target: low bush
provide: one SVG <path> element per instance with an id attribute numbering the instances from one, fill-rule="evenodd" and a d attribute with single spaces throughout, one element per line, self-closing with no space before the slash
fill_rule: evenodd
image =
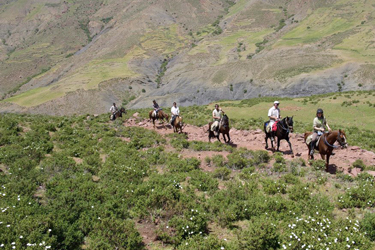
<path id="1" fill-rule="evenodd" d="M 218 178 L 222 180 L 228 180 L 229 178 L 230 173 L 231 175 L 231 170 L 226 167 L 220 167 L 216 169 L 215 168 L 213 175 L 216 178 Z"/>
<path id="2" fill-rule="evenodd" d="M 241 249 L 257 250 L 260 249 L 279 249 L 280 245 L 279 243 L 280 239 L 280 236 L 277 229 L 276 225 L 266 216 L 262 216 L 253 218 L 249 221 L 246 229 L 239 232 L 237 236 L 240 248 Z"/>

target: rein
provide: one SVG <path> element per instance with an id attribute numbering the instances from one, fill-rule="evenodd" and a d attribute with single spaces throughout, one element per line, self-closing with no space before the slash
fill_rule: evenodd
<path id="1" fill-rule="evenodd" d="M 283 120 L 284 122 L 285 118 L 278 123 L 279 125 L 280 123 L 281 128 L 287 132 L 289 133 L 289 126 L 287 122 L 285 120 L 287 127 L 286 129 L 283 125 Z"/>
<path id="2" fill-rule="evenodd" d="M 331 147 L 334 148 L 339 148 L 339 146 L 337 146 L 329 144 L 326 138 L 327 138 L 326 134 L 324 137 L 324 141 L 326 145 Z M 339 141 L 339 142 L 341 146 L 341 142 L 339 140 L 340 132 L 338 132 L 338 136 L 337 136 L 336 140 Z"/>

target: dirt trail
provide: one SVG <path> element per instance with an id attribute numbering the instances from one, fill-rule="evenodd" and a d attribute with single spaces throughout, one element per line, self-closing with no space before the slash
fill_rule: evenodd
<path id="1" fill-rule="evenodd" d="M 358 159 L 362 159 L 366 165 L 375 165 L 375 153 L 356 146 L 350 146 L 350 138 L 348 138 L 349 146 L 345 149 L 335 149 L 334 151 L 336 154 L 330 158 L 329 172 L 335 172 L 335 170 L 342 170 L 346 173 L 356 176 L 360 171 L 360 169 L 349 169 L 353 162 Z M 233 147 L 244 147 L 250 150 L 265 150 L 265 136 L 263 131 L 259 129 L 255 130 L 238 130 L 233 127 L 230 131 L 230 135 Z M 308 149 L 306 145 L 303 141 L 303 134 L 293 133 L 290 135 L 290 139 L 294 152 L 294 156 L 290 151 L 288 143 L 284 140 L 281 141 L 280 146 L 280 150 L 283 154 L 285 159 L 292 160 L 290 159 L 301 157 L 305 160 L 307 160 Z M 203 141 L 208 142 L 207 126 L 200 127 L 187 124 L 182 131 L 187 134 L 189 141 Z M 137 126 L 152 130 L 154 129 L 152 123 L 147 120 L 140 120 L 135 114 L 133 118 L 128 119 L 124 123 L 125 126 Z M 155 131 L 163 135 L 173 133 L 173 131 L 170 125 L 165 126 L 157 122 Z M 205 155 L 211 155 L 218 154 L 218 152 L 198 152 L 199 158 L 203 159 Z M 316 153 L 314 154 L 315 159 L 320 159 L 320 155 Z M 375 176 L 375 172 L 369 170 L 369 173 Z M 211 139 L 212 143 L 217 139 Z M 273 153 L 270 149 L 269 153 Z"/>

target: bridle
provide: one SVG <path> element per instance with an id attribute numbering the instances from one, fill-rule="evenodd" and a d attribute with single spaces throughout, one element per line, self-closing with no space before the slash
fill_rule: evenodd
<path id="1" fill-rule="evenodd" d="M 339 143 L 341 147 L 344 147 L 346 145 L 346 141 L 344 140 L 343 142 L 341 139 L 341 134 L 339 130 L 338 133 L 338 134 L 336 139 Z M 329 144 L 326 138 L 327 138 L 326 133 L 324 136 L 324 141 L 327 146 L 334 148 L 339 148 L 339 146 Z"/>
<path id="2" fill-rule="evenodd" d="M 286 118 L 285 118 L 278 123 L 279 125 L 280 123 L 281 128 L 288 133 L 289 133 L 292 128 L 293 130 L 293 126 L 290 126 Z M 285 122 L 287 126 L 287 128 L 285 128 L 283 124 Z"/>

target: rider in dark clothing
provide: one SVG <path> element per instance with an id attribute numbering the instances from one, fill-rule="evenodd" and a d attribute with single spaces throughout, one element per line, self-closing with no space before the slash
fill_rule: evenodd
<path id="1" fill-rule="evenodd" d="M 153 100 L 153 107 L 156 113 L 156 116 L 158 116 L 158 112 L 160 109 L 159 105 L 157 104 L 155 100 Z"/>

